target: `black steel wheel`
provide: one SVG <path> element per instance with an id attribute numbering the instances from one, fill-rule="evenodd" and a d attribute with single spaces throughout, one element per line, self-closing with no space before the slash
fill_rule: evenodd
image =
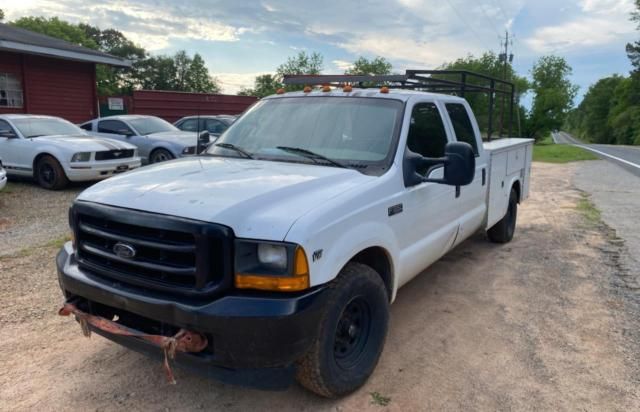
<path id="1" fill-rule="evenodd" d="M 518 196 L 516 190 L 512 188 L 506 213 L 504 217 L 487 231 L 488 236 L 491 241 L 497 243 L 507 243 L 512 240 L 515 230 L 517 218 Z"/>
<path id="2" fill-rule="evenodd" d="M 60 190 L 67 186 L 69 182 L 63 169 L 57 159 L 49 155 L 45 155 L 38 160 L 35 169 L 35 178 L 40 186 L 49 190 Z"/>
<path id="3" fill-rule="evenodd" d="M 383 349 L 388 327 L 389 301 L 387 290 L 379 274 L 369 266 L 353 262 L 346 265 L 337 278 L 328 285 L 327 301 L 323 306 L 323 311 L 316 339 L 313 345 L 298 362 L 296 378 L 301 385 L 321 396 L 333 398 L 345 395 L 354 391 L 363 385 L 374 371 Z"/>

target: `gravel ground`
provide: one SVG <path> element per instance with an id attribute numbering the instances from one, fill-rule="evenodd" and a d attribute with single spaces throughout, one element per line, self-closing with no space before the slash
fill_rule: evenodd
<path id="1" fill-rule="evenodd" d="M 614 280 L 621 276 L 622 262 L 616 257 L 625 251 L 605 224 L 589 221 L 575 209 L 583 194 L 570 183 L 578 166 L 534 164 L 531 199 L 520 208 L 516 237 L 509 245 L 492 245 L 481 235 L 474 236 L 399 291 L 397 301 L 392 305 L 389 335 L 381 361 L 369 382 L 359 391 L 343 399 L 325 401 L 295 386 L 284 392 L 264 392 L 225 385 L 176 369 L 177 386 L 166 384 L 159 363 L 94 335 L 91 339 L 83 338 L 75 321 L 55 316 L 62 299 L 55 278 L 54 257 L 57 249 L 49 245 L 0 258 L 0 292 L 3 304 L 0 321 L 0 410 L 185 410 L 210 409 L 230 411 L 263 410 L 330 410 L 334 411 L 403 410 L 640 410 L 639 339 L 635 333 L 640 315 L 631 298 L 637 294 Z M 26 209 L 37 206 L 17 201 Z"/>
<path id="2" fill-rule="evenodd" d="M 11 181 L 4 191 L 0 192 L 0 256 L 17 252 L 27 248 L 43 245 L 60 239 L 68 234 L 68 210 L 73 200 L 85 186 L 74 185 L 62 191 L 47 191 L 35 184 L 27 181 Z"/>

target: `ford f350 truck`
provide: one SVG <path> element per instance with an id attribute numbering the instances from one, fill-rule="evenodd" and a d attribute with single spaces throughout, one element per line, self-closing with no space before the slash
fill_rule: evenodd
<path id="1" fill-rule="evenodd" d="M 483 143 L 475 117 L 466 101 L 460 97 L 387 87 L 358 89 L 347 85 L 276 94 L 258 101 L 202 155 L 154 165 L 118 176 L 90 187 L 79 195 L 68 214 L 74 238 L 63 247 L 56 259 L 60 284 L 66 300 L 60 315 L 74 315 L 88 336 L 92 331 L 135 350 L 164 357 L 165 370 L 173 381 L 169 363 L 190 367 L 227 382 L 269 389 L 286 388 L 295 377 L 303 386 L 325 397 L 338 397 L 358 389 L 372 373 L 381 354 L 388 328 L 389 306 L 396 298 L 398 289 L 472 234 L 485 229 L 491 242 L 506 243 L 514 236 L 518 204 L 528 197 L 532 148 L 530 139 L 507 138 Z"/>

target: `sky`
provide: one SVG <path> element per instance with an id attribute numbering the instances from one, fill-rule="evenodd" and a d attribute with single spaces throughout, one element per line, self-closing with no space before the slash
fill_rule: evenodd
<path id="1" fill-rule="evenodd" d="M 409 68 L 436 68 L 445 62 L 471 54 L 478 55 L 488 50 L 499 52 L 505 29 L 513 35 L 514 68 L 520 75 L 529 75 L 532 65 L 541 55 L 554 54 L 565 57 L 573 69 L 572 81 L 580 85 L 580 96 L 598 79 L 615 73 L 627 74 L 631 67 L 624 50 L 625 44 L 640 37 L 634 23 L 629 20 L 634 0 L 378 0 L 372 1 L 344 0 L 139 0 L 2 0 L 1 7 L 9 21 L 25 16 L 57 17 L 72 22 L 84 22 L 103 28 L 116 28 L 152 53 L 172 54 L 181 49 L 202 54 L 210 71 L 222 84 L 223 92 L 233 94 L 243 87 L 251 86 L 256 75 L 275 72 L 276 67 L 301 50 L 321 53 L 324 58 L 324 73 L 342 73 L 359 56 L 370 58 L 381 55 L 391 62 L 396 73 Z"/>

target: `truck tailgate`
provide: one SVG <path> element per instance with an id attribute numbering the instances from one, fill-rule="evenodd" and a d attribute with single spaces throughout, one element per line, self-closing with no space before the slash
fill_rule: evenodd
<path id="1" fill-rule="evenodd" d="M 505 215 L 512 185 L 516 181 L 520 181 L 520 200 L 528 199 L 533 143 L 533 139 L 513 138 L 505 138 L 483 143 L 484 148 L 489 154 L 489 183 L 487 197 L 487 229 L 491 227 Z"/>

